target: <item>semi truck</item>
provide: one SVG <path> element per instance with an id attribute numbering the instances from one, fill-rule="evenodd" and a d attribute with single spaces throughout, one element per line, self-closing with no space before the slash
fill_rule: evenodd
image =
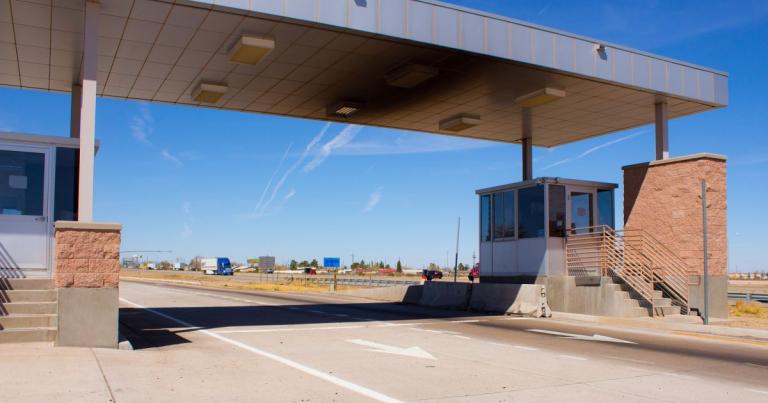
<path id="1" fill-rule="evenodd" d="M 233 275 L 233 272 L 230 261 L 227 257 L 216 257 L 214 258 L 207 258 L 201 259 L 201 270 L 207 275 Z"/>

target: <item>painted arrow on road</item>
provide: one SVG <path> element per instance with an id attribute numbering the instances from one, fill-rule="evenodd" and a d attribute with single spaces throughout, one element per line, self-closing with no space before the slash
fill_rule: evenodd
<path id="1" fill-rule="evenodd" d="M 638 344 L 634 342 L 596 334 L 591 335 L 593 336 L 575 334 L 553 331 L 538 329 L 526 329 L 527 331 L 558 336 L 565 338 L 578 340 L 591 341 L 610 342 L 615 343 L 634 344 Z"/>
<path id="2" fill-rule="evenodd" d="M 370 351 L 382 353 L 394 354 L 419 358 L 435 360 L 436 358 L 426 351 L 417 346 L 415 346 L 404 348 L 382 344 L 360 339 L 352 339 L 346 341 L 351 343 L 367 347 L 370 347 L 366 350 Z"/>

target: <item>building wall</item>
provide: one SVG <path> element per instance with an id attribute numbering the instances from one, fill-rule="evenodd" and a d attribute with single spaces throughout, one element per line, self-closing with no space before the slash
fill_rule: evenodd
<path id="1" fill-rule="evenodd" d="M 708 226 L 708 267 L 710 278 L 709 316 L 718 317 L 728 317 L 727 302 L 727 206 L 726 157 L 710 154 L 697 154 L 689 156 L 624 167 L 624 216 L 625 228 L 645 230 L 677 254 L 689 267 L 689 303 L 691 308 L 700 312 L 704 312 L 703 283 L 703 228 L 701 198 L 701 179 L 707 180 Z"/>
<path id="2" fill-rule="evenodd" d="M 624 167 L 624 228 L 643 229 L 676 252 L 681 259 L 685 261 L 692 273 L 703 274 L 703 235 L 702 210 L 700 196 L 702 179 L 707 180 L 709 274 L 714 275 L 727 275 L 727 229 L 726 162 L 724 157 L 710 154 L 698 154 L 696 155 Z"/>

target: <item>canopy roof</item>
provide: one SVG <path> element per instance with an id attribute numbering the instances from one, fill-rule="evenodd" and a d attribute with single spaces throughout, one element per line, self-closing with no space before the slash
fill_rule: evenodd
<path id="1" fill-rule="evenodd" d="M 534 146 L 553 146 L 654 122 L 654 102 L 667 100 L 670 119 L 727 105 L 727 77 L 725 73 L 550 29 L 435 1 L 419 0 L 246 0 L 215 1 L 163 0 L 101 0 L 98 52 L 98 96 L 193 105 L 324 120 L 330 120 L 516 143 L 522 138 L 520 96 L 549 87 L 566 93 L 564 97 L 531 109 Z M 68 92 L 79 75 L 83 44 L 83 0 L 0 0 L 0 85 Z M 274 38 L 274 50 L 255 65 L 233 63 L 227 54 L 244 33 Z M 410 89 L 387 84 L 387 76 L 396 68 L 409 65 L 429 66 L 435 75 Z M 214 104 L 195 102 L 192 94 L 201 82 L 227 84 L 224 96 Z M 461 131 L 442 130 L 439 122 L 463 113 L 480 119 Z M 328 115 L 328 107 L 340 101 L 355 101 L 361 109 L 349 118 Z"/>

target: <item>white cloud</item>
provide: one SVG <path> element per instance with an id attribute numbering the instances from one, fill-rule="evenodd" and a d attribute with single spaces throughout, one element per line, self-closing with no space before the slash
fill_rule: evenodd
<path id="1" fill-rule="evenodd" d="M 370 194 L 368 201 L 365 207 L 361 213 L 367 213 L 371 211 L 381 202 L 382 196 L 382 189 L 380 188 Z"/>
<path id="2" fill-rule="evenodd" d="M 187 215 L 191 215 L 191 203 L 190 201 L 186 201 L 182 203 L 182 211 Z"/>
<path id="3" fill-rule="evenodd" d="M 258 211 L 264 201 L 265 197 L 273 182 L 278 172 L 279 172 L 293 145 L 291 142 L 287 148 L 282 157 L 278 165 L 274 171 L 262 192 L 259 201 L 258 201 L 254 210 L 254 215 Z"/>
<path id="4" fill-rule="evenodd" d="M 616 139 L 600 144 L 589 149 L 576 156 L 566 158 L 555 162 L 541 168 L 543 170 L 544 170 L 578 160 L 587 156 L 599 150 L 610 146 L 633 138 L 645 133 L 645 131 L 639 131 L 632 134 Z"/>
<path id="5" fill-rule="evenodd" d="M 296 193 L 296 189 L 295 188 L 291 188 L 288 192 L 284 197 L 284 200 L 288 200 L 293 197 Z"/>
<path id="6" fill-rule="evenodd" d="M 151 144 L 149 138 L 153 131 L 154 130 L 153 125 L 154 120 L 150 111 L 146 104 L 142 103 L 139 107 L 139 113 L 133 116 L 129 126 L 134 139 L 142 143 Z"/>
<path id="7" fill-rule="evenodd" d="M 324 145 L 315 156 L 303 169 L 304 172 L 309 172 L 313 170 L 323 163 L 332 153 L 335 150 L 343 147 L 353 140 L 356 135 L 362 130 L 362 126 L 354 125 L 348 125 L 343 128 L 339 134 Z"/>
<path id="8" fill-rule="evenodd" d="M 497 146 L 501 143 L 475 139 L 471 139 L 462 137 L 430 134 L 401 131 L 399 135 L 393 136 L 389 133 L 380 133 L 375 129 L 365 131 L 371 134 L 370 138 L 364 140 L 352 141 L 339 148 L 336 152 L 341 155 L 379 155 L 412 154 L 459 151 L 485 148 Z"/>
<path id="9" fill-rule="evenodd" d="M 272 202 L 276 195 L 293 171 L 299 167 L 310 153 L 320 141 L 330 127 L 331 123 L 326 123 L 321 129 L 310 141 L 297 161 L 286 170 L 281 178 L 273 188 L 269 198 L 263 203 L 258 204 L 254 211 L 254 215 L 258 216 L 263 215 L 266 210 Z"/>
<path id="10" fill-rule="evenodd" d="M 179 166 L 183 166 L 183 164 L 181 160 L 177 157 L 172 154 L 165 149 L 161 150 L 161 155 L 163 158 L 176 164 Z"/>
<path id="11" fill-rule="evenodd" d="M 183 238 L 187 238 L 192 235 L 193 232 L 189 224 L 188 223 L 184 223 L 183 225 L 183 229 L 181 233 L 181 235 Z"/>

